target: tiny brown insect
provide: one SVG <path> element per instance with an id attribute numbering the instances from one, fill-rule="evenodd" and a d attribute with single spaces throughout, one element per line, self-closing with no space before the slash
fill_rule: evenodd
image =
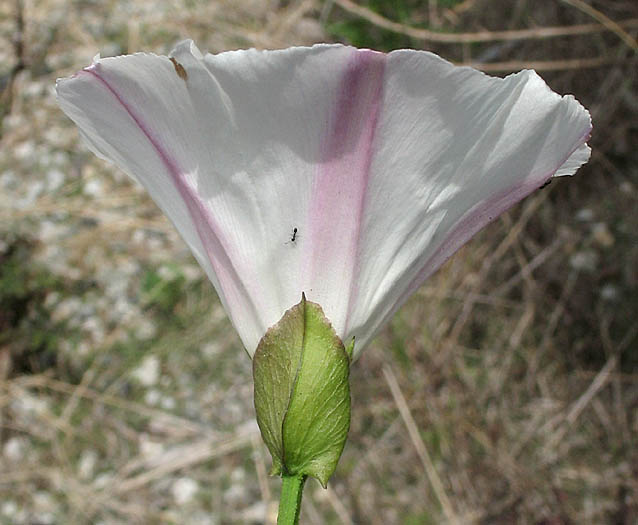
<path id="1" fill-rule="evenodd" d="M 174 67 L 177 74 L 182 80 L 186 81 L 188 77 L 187 73 L 184 67 L 173 57 L 169 57 Z"/>

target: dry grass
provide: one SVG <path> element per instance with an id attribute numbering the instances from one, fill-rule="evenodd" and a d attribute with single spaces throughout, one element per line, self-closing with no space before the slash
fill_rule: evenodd
<path id="1" fill-rule="evenodd" d="M 638 105 L 636 44 L 638 8 L 633 0 L 587 1 L 482 0 L 405 2 L 345 0 L 185 2 L 24 0 L 0 4 L 0 74 L 2 130 L 0 151 L 0 523 L 199 523 L 272 523 L 279 481 L 266 477 L 270 460 L 258 437 L 253 413 L 250 363 L 210 287 L 174 231 L 143 193 L 115 170 L 88 155 L 52 98 L 53 81 L 85 65 L 98 50 L 107 55 L 142 50 L 166 53 L 176 41 L 189 36 L 209 52 L 238 47 L 278 47 L 336 38 L 379 48 L 406 46 L 432 49 L 450 59 L 501 72 L 537 65 L 555 91 L 573 93 L 593 114 L 592 160 L 573 180 L 560 180 L 531 197 L 474 239 L 413 297 L 352 368 L 353 422 L 348 445 L 328 492 L 311 482 L 306 489 L 303 514 L 306 523 L 530 523 L 541 524 L 638 522 L 638 324 Z"/>

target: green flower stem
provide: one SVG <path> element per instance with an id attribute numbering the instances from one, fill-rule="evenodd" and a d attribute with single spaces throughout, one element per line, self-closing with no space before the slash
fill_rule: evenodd
<path id="1" fill-rule="evenodd" d="M 303 487 L 306 480 L 307 475 L 293 475 L 289 476 L 285 475 L 282 478 L 282 487 L 278 514 L 277 525 L 298 525 L 302 496 Z"/>

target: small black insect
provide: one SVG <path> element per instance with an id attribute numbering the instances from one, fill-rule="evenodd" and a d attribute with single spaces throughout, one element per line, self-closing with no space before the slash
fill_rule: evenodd
<path id="1" fill-rule="evenodd" d="M 551 184 L 552 180 L 551 178 L 547 180 L 543 185 L 539 187 L 539 189 L 543 189 L 544 188 L 550 184 Z"/>
<path id="2" fill-rule="evenodd" d="M 298 228 L 296 227 L 294 227 L 292 233 L 289 238 L 289 240 L 284 244 L 292 244 L 294 245 L 298 239 Z"/>

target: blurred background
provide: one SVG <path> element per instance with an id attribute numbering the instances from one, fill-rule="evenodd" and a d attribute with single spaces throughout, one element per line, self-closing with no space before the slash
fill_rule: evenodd
<path id="1" fill-rule="evenodd" d="M 310 480 L 304 495 L 302 522 L 313 524 L 561 524 L 591 523 L 634 524 L 638 522 L 638 54 L 638 4 L 633 0 L 161 0 L 3 0 L 0 11 L 0 524 L 273 524 L 280 481 L 266 476 L 271 463 L 253 418 L 251 364 L 209 284 L 177 233 L 143 192 L 116 169 L 95 158 L 79 141 L 77 130 L 55 105 L 54 81 L 89 64 L 92 58 L 147 50 L 167 55 L 175 43 L 188 37 L 210 53 L 245 47 L 273 48 L 327 41 L 385 50 L 406 47 L 435 51 L 448 59 L 500 75 L 534 66 L 557 93 L 573 93 L 591 112 L 594 124 L 591 161 L 572 178 L 555 180 L 483 231 L 426 283 L 364 353 L 352 370 L 353 420 L 348 444 L 327 492 Z"/>

